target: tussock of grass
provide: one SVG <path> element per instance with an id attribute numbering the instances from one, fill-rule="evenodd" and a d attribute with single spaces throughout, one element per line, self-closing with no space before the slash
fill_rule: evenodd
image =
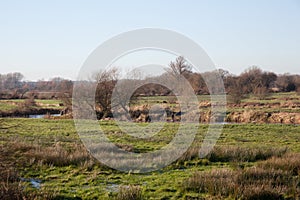
<path id="1" fill-rule="evenodd" d="M 288 150 L 287 148 L 261 148 L 263 147 L 257 148 L 240 147 L 232 146 L 217 146 L 205 157 L 211 162 L 253 162 L 261 160 L 265 160 L 272 157 L 280 157 L 285 154 Z M 190 147 L 178 160 L 178 162 L 188 161 L 199 158 L 199 153 L 200 147 Z"/>
<path id="2" fill-rule="evenodd" d="M 244 147 L 228 146 L 220 146 L 214 148 L 207 157 L 211 162 L 254 162 L 260 160 L 265 160 L 274 156 L 276 157 L 280 157 L 286 153 L 287 152 L 287 148 L 248 148 Z"/>
<path id="3" fill-rule="evenodd" d="M 284 196 L 277 191 L 275 191 L 269 188 L 267 188 L 260 186 L 252 186 L 251 189 L 245 190 L 244 193 L 243 197 L 240 199 L 249 200 L 283 200 L 285 199 Z"/>
<path id="4" fill-rule="evenodd" d="M 72 165 L 79 166 L 87 165 L 88 163 L 92 164 L 96 162 L 94 160 L 87 151 L 83 144 L 74 142 L 68 145 L 64 144 L 65 143 L 57 142 L 51 146 L 45 146 L 35 143 L 28 143 L 17 140 L 6 146 L 7 147 L 2 150 L 7 152 L 5 153 L 15 157 L 19 157 L 22 159 L 22 163 L 26 162 L 31 165 L 35 164 L 42 165 L 46 165 L 57 166 L 59 167 Z"/>
<path id="5" fill-rule="evenodd" d="M 0 199 L 22 199 L 24 195 L 23 192 L 23 190 L 18 179 L 18 177 L 17 173 L 14 169 L 10 168 L 8 169 L 1 166 L 0 169 Z"/>
<path id="6" fill-rule="evenodd" d="M 189 190 L 195 191 L 201 193 L 208 193 L 214 196 L 218 195 L 227 196 L 234 193 L 235 185 L 234 181 L 232 179 L 233 174 L 234 176 L 234 172 L 230 170 L 225 169 L 223 170 L 213 170 L 209 173 L 205 172 L 197 172 L 192 175 L 186 182 L 184 186 L 186 190 L 191 191 Z"/>
<path id="7" fill-rule="evenodd" d="M 25 154 L 30 158 L 31 158 L 32 162 L 39 162 L 39 164 L 45 164 L 57 166 L 80 165 L 78 166 L 82 165 L 88 161 L 92 159 L 82 144 L 78 144 L 74 143 L 72 145 L 69 149 L 67 149 L 59 142 L 54 145 L 50 147 L 45 147 L 35 146 L 29 151 Z"/>
<path id="8" fill-rule="evenodd" d="M 299 175 L 294 173 L 294 168 L 300 161 L 291 162 L 294 164 L 286 162 L 288 158 L 279 158 L 273 157 L 268 160 L 262 162 L 256 167 L 247 168 L 243 170 L 233 170 L 227 169 L 217 170 L 213 170 L 209 172 L 196 172 L 184 183 L 185 190 L 190 191 L 194 191 L 200 193 L 207 193 L 213 196 L 231 197 L 237 199 L 284 199 L 284 197 L 289 197 L 293 199 L 296 199 L 300 197 L 300 187 L 299 189 L 300 179 Z M 300 156 L 296 154 L 293 154 L 294 158 Z M 277 163 L 277 165 L 272 165 L 273 163 Z"/>
<path id="9" fill-rule="evenodd" d="M 38 190 L 32 190 L 30 191 L 26 190 L 26 187 L 23 182 L 21 182 L 20 178 L 16 170 L 12 167 L 8 168 L 8 169 L 3 166 L 0 166 L 0 199 L 7 200 L 32 200 L 30 199 L 39 200 L 50 200 L 55 199 L 56 195 L 54 191 L 48 191 L 44 189 Z"/>
<path id="10" fill-rule="evenodd" d="M 300 173 L 300 154 L 298 153 L 289 153 L 282 157 L 273 157 L 263 162 L 259 162 L 258 165 L 260 167 L 264 169 L 272 169 L 288 171 L 290 173 L 291 173 L 296 176 L 298 175 L 299 177 Z"/>
<path id="11" fill-rule="evenodd" d="M 178 160 L 178 162 L 188 161 L 199 158 L 199 152 L 200 148 L 198 147 L 193 147 L 193 146 L 189 148 Z"/>
<path id="12" fill-rule="evenodd" d="M 140 186 L 130 185 L 124 185 L 119 187 L 119 191 L 117 195 L 116 200 L 141 200 L 142 198 L 142 188 Z"/>

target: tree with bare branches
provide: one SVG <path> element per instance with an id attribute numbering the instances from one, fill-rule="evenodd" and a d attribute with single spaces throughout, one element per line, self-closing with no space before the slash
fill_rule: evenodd
<path id="1" fill-rule="evenodd" d="M 170 62 L 169 66 L 170 67 L 165 70 L 176 77 L 180 76 L 181 75 L 185 75 L 189 73 L 191 73 L 191 69 L 192 69 L 190 65 L 188 64 L 183 56 L 178 56 L 180 57 L 177 57 L 175 62 L 173 61 Z"/>
<path id="2" fill-rule="evenodd" d="M 114 101 L 112 94 L 115 85 L 119 78 L 119 71 L 115 68 L 109 68 L 111 69 L 104 70 L 94 74 L 93 78 L 96 82 L 97 86 L 96 88 L 95 99 L 95 103 L 96 109 L 99 108 L 103 114 L 103 118 L 110 117 L 111 115 L 111 109 L 112 101 Z"/>

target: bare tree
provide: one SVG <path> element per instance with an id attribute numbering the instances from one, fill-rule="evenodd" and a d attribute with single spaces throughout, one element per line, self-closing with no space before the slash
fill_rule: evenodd
<path id="1" fill-rule="evenodd" d="M 287 74 L 282 74 L 284 75 L 279 75 L 276 82 L 277 87 L 281 89 L 279 90 L 285 92 L 295 91 L 297 86 L 296 87 L 295 80 L 295 79 L 293 75 Z"/>
<path id="2" fill-rule="evenodd" d="M 73 86 L 73 82 L 70 80 L 62 79 L 59 84 L 59 88 L 58 93 L 59 91 L 58 97 L 63 103 L 63 104 L 65 107 L 64 113 L 67 113 L 72 111 L 72 99 Z"/>
<path id="3" fill-rule="evenodd" d="M 229 76 L 226 80 L 226 85 L 230 87 L 227 87 L 227 91 L 231 98 L 230 99 L 232 102 L 237 104 L 241 103 L 241 101 L 244 95 L 242 90 L 241 87 L 241 82 L 240 77 L 233 76 Z"/>
<path id="4" fill-rule="evenodd" d="M 135 104 L 138 98 L 139 94 L 137 91 L 139 88 L 139 86 L 145 87 L 144 86 L 142 78 L 142 73 L 139 69 L 135 69 L 133 70 L 128 72 L 124 78 L 118 81 L 115 88 L 114 89 L 114 95 L 112 99 L 113 101 L 111 102 L 113 107 L 119 108 L 123 110 L 123 112 L 124 112 L 128 113 L 130 108 L 130 104 Z"/>
<path id="5" fill-rule="evenodd" d="M 260 100 L 263 100 L 267 98 L 265 97 L 267 97 L 269 93 L 268 94 L 268 89 L 266 87 L 262 86 L 257 86 L 259 87 L 254 88 L 253 94 Z"/>
<path id="6" fill-rule="evenodd" d="M 129 102 L 134 98 L 134 89 L 138 88 L 138 85 L 142 85 L 137 72 L 132 72 L 130 76 L 125 77 L 121 77 L 120 71 L 116 67 L 103 70 L 98 72 L 92 75 L 89 80 L 81 81 L 77 81 L 75 84 L 74 96 L 73 101 L 73 107 L 75 111 L 75 116 L 79 115 L 85 118 L 93 117 L 88 113 L 96 111 L 97 119 L 112 117 L 113 112 L 119 116 L 129 113 L 130 106 Z M 78 111 L 79 109 L 80 113 Z"/>
<path id="7" fill-rule="evenodd" d="M 10 73 L 6 75 L 4 82 L 4 88 L 9 90 L 14 89 L 16 89 L 21 86 L 21 82 L 24 77 L 21 73 L 17 72 L 13 72 L 15 73 Z"/>
<path id="8" fill-rule="evenodd" d="M 30 95 L 29 98 L 28 98 L 24 101 L 24 105 L 26 109 L 27 108 L 31 107 L 36 106 L 36 102 L 33 95 Z"/>
<path id="9" fill-rule="evenodd" d="M 174 85 L 174 88 L 170 88 L 172 92 L 176 95 L 177 95 L 174 89 L 177 88 L 177 93 L 178 91 L 180 95 L 181 94 L 183 93 L 185 89 L 183 85 L 180 83 L 183 83 L 186 78 L 188 78 L 188 75 L 193 73 L 191 71 L 191 66 L 188 64 L 183 56 L 178 56 L 175 61 L 171 61 L 169 65 L 165 70 L 167 72 L 164 76 L 165 81 L 169 82 L 169 85 Z"/>
<path id="10" fill-rule="evenodd" d="M 240 88 L 243 92 L 244 93 L 253 93 L 254 89 L 258 87 L 261 83 L 261 77 L 262 73 L 263 73 L 261 69 L 255 66 L 253 66 L 247 69 L 242 73 L 241 73 L 239 77 L 240 81 Z"/>
<path id="11" fill-rule="evenodd" d="M 103 117 L 107 117 L 111 115 L 111 109 L 112 101 L 114 101 L 112 94 L 115 85 L 119 78 L 119 71 L 115 68 L 111 68 L 106 70 L 100 71 L 101 72 L 95 74 L 93 78 L 96 82 L 97 84 L 95 96 L 95 102 L 96 106 L 100 108 L 103 113 Z"/>
<path id="12" fill-rule="evenodd" d="M 171 61 L 169 65 L 169 66 L 170 67 L 165 70 L 174 76 L 177 77 L 181 75 L 185 75 L 189 73 L 191 73 L 191 69 L 192 69 L 190 65 L 188 64 L 183 56 L 178 56 L 180 57 L 177 57 L 175 62 Z"/>

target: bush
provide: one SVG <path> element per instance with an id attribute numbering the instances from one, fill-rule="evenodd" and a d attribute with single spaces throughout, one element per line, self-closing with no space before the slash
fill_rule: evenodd
<path id="1" fill-rule="evenodd" d="M 262 100 L 267 99 L 265 98 L 269 95 L 268 90 L 266 87 L 256 87 L 254 90 L 254 95 L 260 100 Z"/>
<path id="2" fill-rule="evenodd" d="M 34 97 L 33 96 L 29 98 L 24 101 L 24 106 L 27 107 L 31 107 L 36 106 L 36 103 Z"/>

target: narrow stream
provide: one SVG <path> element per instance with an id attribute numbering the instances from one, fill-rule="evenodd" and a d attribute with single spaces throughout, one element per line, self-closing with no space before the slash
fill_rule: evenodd
<path id="1" fill-rule="evenodd" d="M 38 119 L 43 118 L 48 114 L 32 114 L 34 115 L 29 115 L 28 118 L 35 118 Z M 52 114 L 49 116 L 61 116 L 61 114 Z"/>

